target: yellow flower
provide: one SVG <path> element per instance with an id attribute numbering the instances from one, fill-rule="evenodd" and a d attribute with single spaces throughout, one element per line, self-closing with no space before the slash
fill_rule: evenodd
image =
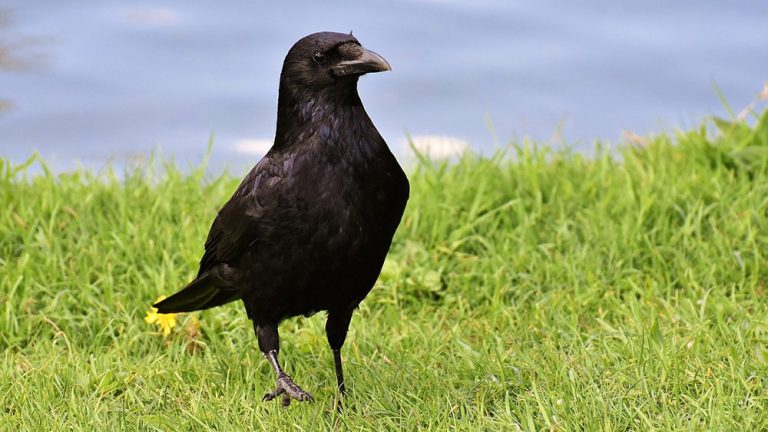
<path id="1" fill-rule="evenodd" d="M 156 324 L 162 331 L 163 337 L 168 337 L 173 329 L 176 325 L 176 313 L 162 314 L 158 313 L 157 308 L 151 307 L 144 319 L 149 324 Z M 156 303 L 166 298 L 166 296 L 161 296 L 153 302 Z"/>

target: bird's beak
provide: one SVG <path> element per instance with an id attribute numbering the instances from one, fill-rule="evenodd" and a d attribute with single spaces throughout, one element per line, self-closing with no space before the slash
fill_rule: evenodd
<path id="1" fill-rule="evenodd" d="M 367 73 L 387 71 L 391 71 L 391 66 L 383 57 L 376 53 L 367 49 L 363 49 L 363 53 L 357 58 L 353 60 L 348 60 L 340 62 L 331 68 L 336 76 L 360 75 Z"/>

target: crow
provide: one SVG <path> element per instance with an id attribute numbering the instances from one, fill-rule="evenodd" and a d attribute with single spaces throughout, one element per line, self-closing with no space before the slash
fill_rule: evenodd
<path id="1" fill-rule="evenodd" d="M 279 341 L 278 324 L 286 318 L 327 310 L 326 335 L 333 354 L 339 393 L 345 394 L 341 352 L 353 312 L 370 291 L 377 279 L 406 206 L 410 190 L 407 177 L 364 109 L 357 90 L 358 78 L 364 74 L 392 70 L 389 64 L 382 56 L 364 48 L 352 34 L 321 32 L 306 36 L 294 44 L 285 58 L 280 77 L 275 140 L 269 151 L 253 168 L 218 213 L 210 229 L 196 278 L 180 291 L 154 305 L 160 313 L 184 312 L 206 309 L 241 299 L 257 336 L 260 349 L 276 373 L 276 389 L 264 395 L 263 400 L 271 400 L 282 395 L 282 405 L 289 405 L 292 398 L 298 401 L 312 401 L 313 397 L 296 384 L 278 363 Z"/>

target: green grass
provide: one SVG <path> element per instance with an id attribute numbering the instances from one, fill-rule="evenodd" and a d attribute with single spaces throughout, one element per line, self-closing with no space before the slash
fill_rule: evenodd
<path id="1" fill-rule="evenodd" d="M 765 430 L 768 426 L 768 148 L 768 113 L 751 123 L 716 121 L 714 127 L 642 139 L 611 153 L 598 149 L 596 156 L 522 145 L 492 159 L 469 155 L 449 165 L 422 161 L 411 169 L 412 198 L 379 282 L 354 317 L 344 353 L 350 393 L 343 416 L 334 412 L 335 382 L 332 359 L 323 333 L 324 315 L 287 320 L 281 327 L 283 361 L 288 372 L 318 400 L 313 404 L 294 404 L 286 409 L 259 399 L 273 384 L 272 372 L 259 353 L 252 328 L 239 303 L 200 313 L 202 350 L 189 354 L 189 337 L 180 329 L 166 342 L 143 319 L 150 303 L 160 294 L 171 294 L 194 275 L 209 223 L 239 181 L 233 176 L 207 178 L 202 168 L 186 174 L 169 165 L 141 169 L 122 176 L 82 173 L 24 175 L 28 168 L 1 161 L 0 176 L 0 430 L 488 430 Z"/>

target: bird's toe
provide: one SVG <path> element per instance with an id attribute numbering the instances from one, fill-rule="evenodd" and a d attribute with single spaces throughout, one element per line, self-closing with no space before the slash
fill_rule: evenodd
<path id="1" fill-rule="evenodd" d="M 290 376 L 286 374 L 281 374 L 276 381 L 276 389 L 272 392 L 268 393 L 263 396 L 262 401 L 270 401 L 281 395 L 283 396 L 281 402 L 283 406 L 288 406 L 292 399 L 302 402 L 303 401 L 308 401 L 313 402 L 314 400 L 313 396 L 294 383 Z"/>
<path id="2" fill-rule="evenodd" d="M 278 386 L 274 391 L 266 393 L 262 398 L 262 401 L 270 401 L 274 399 L 285 392 L 286 391 L 282 388 Z"/>
<path id="3" fill-rule="evenodd" d="M 305 391 L 297 385 L 289 378 L 284 384 L 283 388 L 286 394 L 292 398 L 298 401 L 314 401 L 314 400 L 311 394 Z"/>

